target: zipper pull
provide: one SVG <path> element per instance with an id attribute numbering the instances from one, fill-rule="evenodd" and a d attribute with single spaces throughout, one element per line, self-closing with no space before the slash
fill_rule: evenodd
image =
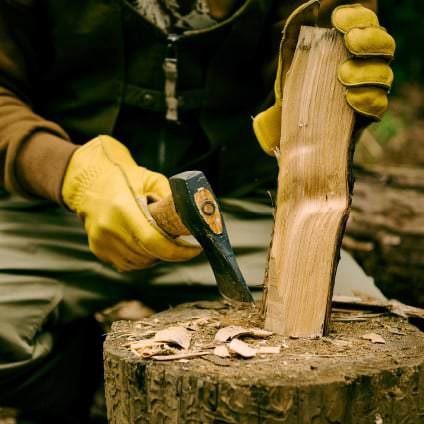
<path id="1" fill-rule="evenodd" d="M 178 76 L 177 42 L 180 37 L 176 34 L 169 34 L 167 38 L 168 42 L 166 56 L 163 63 L 163 67 L 165 78 L 165 85 L 164 87 L 165 99 L 167 107 L 166 120 L 171 121 L 178 122 L 178 100 L 176 96 L 176 88 Z"/>

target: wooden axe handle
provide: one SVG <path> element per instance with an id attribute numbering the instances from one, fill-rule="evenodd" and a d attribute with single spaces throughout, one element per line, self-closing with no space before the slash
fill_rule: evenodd
<path id="1" fill-rule="evenodd" d="M 190 235 L 190 232 L 185 226 L 181 220 L 176 210 L 172 195 L 167 196 L 169 197 L 164 198 L 159 201 L 149 204 L 148 208 L 152 216 L 158 225 L 168 234 L 174 237 L 182 235 Z"/>

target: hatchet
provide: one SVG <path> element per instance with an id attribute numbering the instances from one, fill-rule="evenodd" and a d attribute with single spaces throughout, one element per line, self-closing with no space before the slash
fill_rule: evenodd
<path id="1" fill-rule="evenodd" d="M 149 210 L 153 218 L 163 231 L 172 236 L 192 234 L 202 246 L 215 276 L 219 291 L 226 300 L 237 303 L 254 303 L 253 298 L 237 263 L 236 258 L 230 243 L 221 211 L 211 187 L 204 174 L 200 171 L 188 171 L 175 175 L 169 179 L 172 195 L 157 202 L 149 204 Z"/>

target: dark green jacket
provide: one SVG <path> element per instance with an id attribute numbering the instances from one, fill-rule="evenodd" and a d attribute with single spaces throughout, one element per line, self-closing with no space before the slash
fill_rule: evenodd
<path id="1" fill-rule="evenodd" d="M 70 143 L 81 144 L 99 134 L 111 134 L 128 146 L 139 163 L 168 175 L 186 169 L 200 168 L 205 171 L 219 195 L 250 195 L 261 186 L 268 189 L 275 178 L 276 162 L 262 153 L 252 132 L 251 117 L 263 107 L 268 93 L 272 91 L 272 83 L 264 84 L 262 76 L 263 64 L 276 55 L 275 47 L 270 49 L 270 18 L 273 0 L 249 0 L 228 19 L 207 30 L 183 32 L 176 44 L 178 63 L 177 97 L 179 104 L 179 123 L 166 121 L 165 82 L 163 67 L 164 59 L 175 51 L 169 47 L 168 36 L 142 17 L 125 0 L 9 0 L 0 6 L 0 51 L 4 45 L 5 58 L 0 53 L 0 139 L 7 139 L 3 184 L 11 191 L 28 191 L 58 200 L 61 178 L 49 171 L 54 168 L 63 173 L 65 165 L 59 146 L 70 156 Z M 2 134 L 2 120 L 12 120 L 12 115 L 2 103 L 4 93 L 18 103 L 31 104 L 32 114 L 26 109 L 14 133 Z M 21 147 L 20 161 L 27 161 L 24 165 L 14 164 L 12 160 Z M 13 25 L 13 20 L 19 20 L 20 26 Z M 24 144 L 25 136 L 32 142 Z"/>

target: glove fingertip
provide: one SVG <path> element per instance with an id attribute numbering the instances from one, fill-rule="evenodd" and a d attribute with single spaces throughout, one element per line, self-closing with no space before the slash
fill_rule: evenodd
<path id="1" fill-rule="evenodd" d="M 379 21 L 377 15 L 372 10 L 365 7 L 361 4 L 357 3 L 358 4 L 340 5 L 334 9 L 331 16 L 331 23 L 338 31 L 344 34 L 351 30 L 353 28 L 358 27 L 379 26 Z"/>
<path id="2" fill-rule="evenodd" d="M 356 112 L 373 120 L 381 120 L 388 107 L 388 99 L 386 90 L 379 87 L 357 87 L 346 90 L 346 101 Z"/>

